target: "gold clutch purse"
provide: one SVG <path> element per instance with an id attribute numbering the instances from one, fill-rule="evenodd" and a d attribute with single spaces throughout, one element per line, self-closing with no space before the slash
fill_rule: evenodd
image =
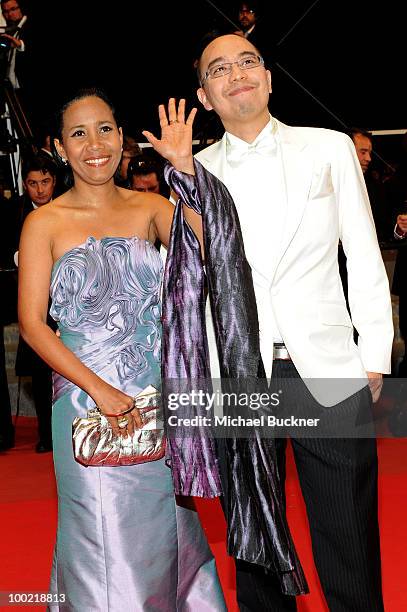
<path id="1" fill-rule="evenodd" d="M 75 418 L 72 424 L 74 457 L 76 461 L 85 466 L 109 466 L 132 465 L 161 459 L 165 454 L 165 442 L 162 409 L 160 402 L 160 393 L 150 385 L 135 396 L 134 401 L 134 406 L 139 409 L 143 424 L 142 428 L 135 431 L 133 435 L 121 436 L 114 433 L 107 419 L 96 406 L 88 411 L 87 418 Z"/>

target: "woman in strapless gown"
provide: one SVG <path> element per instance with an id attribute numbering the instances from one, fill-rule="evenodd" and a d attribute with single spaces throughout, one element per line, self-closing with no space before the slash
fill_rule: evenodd
<path id="1" fill-rule="evenodd" d="M 97 404 L 105 414 L 119 414 L 132 405 L 132 397 L 149 385 L 160 388 L 161 309 L 160 290 L 163 270 L 160 256 L 153 243 L 157 236 L 165 245 L 168 239 L 173 207 L 160 196 L 139 194 L 116 187 L 112 177 L 119 161 L 121 136 L 110 105 L 102 93 L 88 90 L 79 94 L 62 109 L 57 152 L 71 164 L 74 186 L 64 195 L 30 215 L 25 225 L 20 246 L 20 316 L 21 332 L 27 341 L 54 370 L 53 431 L 54 459 L 58 493 L 58 527 L 50 590 L 55 597 L 49 609 L 82 612 L 210 612 L 226 610 L 213 559 L 195 511 L 186 504 L 178 505 L 174 496 L 170 470 L 163 459 L 131 466 L 107 467 L 85 467 L 75 461 L 72 446 L 72 422 L 75 417 L 85 417 L 89 408 Z M 46 308 L 49 289 L 52 302 L 50 314 L 58 322 L 59 338 L 46 326 Z M 129 430 L 139 423 L 137 410 L 130 413 Z M 110 425 L 118 431 L 117 417 L 109 417 Z"/>

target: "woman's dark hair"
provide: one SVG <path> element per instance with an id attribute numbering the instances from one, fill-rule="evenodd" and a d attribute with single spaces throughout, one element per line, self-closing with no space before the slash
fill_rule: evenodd
<path id="1" fill-rule="evenodd" d="M 53 156 L 59 168 L 63 169 L 65 173 L 64 180 L 65 185 L 69 188 L 73 186 L 73 176 L 69 165 L 63 162 L 61 157 L 56 149 L 54 142 L 55 138 L 61 141 L 64 122 L 64 114 L 69 107 L 76 102 L 89 97 L 96 97 L 103 101 L 110 109 L 117 124 L 119 124 L 115 108 L 105 91 L 96 87 L 89 88 L 82 88 L 78 90 L 64 101 L 56 112 L 54 118 L 53 134 L 51 140 L 51 148 Z"/>

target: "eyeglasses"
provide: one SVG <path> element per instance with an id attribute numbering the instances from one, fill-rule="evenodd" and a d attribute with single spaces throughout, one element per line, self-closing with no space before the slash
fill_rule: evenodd
<path id="1" fill-rule="evenodd" d="M 255 68 L 259 66 L 264 65 L 264 61 L 262 57 L 257 55 L 250 55 L 242 58 L 236 61 L 232 62 L 227 62 L 220 64 L 215 65 L 208 69 L 203 76 L 201 80 L 201 85 L 203 85 L 208 78 L 214 79 L 222 77 L 231 73 L 233 64 L 237 64 L 240 69 L 243 70 Z"/>
<path id="2" fill-rule="evenodd" d="M 242 14 L 248 13 L 252 15 L 255 13 L 255 10 L 251 9 L 240 9 L 239 13 Z"/>

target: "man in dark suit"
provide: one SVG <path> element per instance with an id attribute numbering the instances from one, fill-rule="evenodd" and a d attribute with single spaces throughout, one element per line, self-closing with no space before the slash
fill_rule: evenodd
<path id="1" fill-rule="evenodd" d="M 354 144 L 356 152 L 364 177 L 366 186 L 368 193 L 379 242 L 386 241 L 392 239 L 393 229 L 394 224 L 392 211 L 387 200 L 385 190 L 383 184 L 376 180 L 370 172 L 373 150 L 372 136 L 369 132 L 358 128 L 352 128 L 348 134 L 351 138 Z"/>
<path id="2" fill-rule="evenodd" d="M 20 89 L 23 85 L 26 69 L 26 26 L 27 18 L 21 5 L 18 0 L 1 0 L 1 9 L 7 25 L 5 32 L 0 34 L 0 47 L 2 51 L 2 72 L 3 70 L 2 78 L 7 78 L 15 89 Z"/>
<path id="3" fill-rule="evenodd" d="M 250 39 L 251 34 L 255 34 L 254 33 L 256 26 L 257 10 L 255 4 L 252 2 L 242 2 L 239 7 L 239 23 L 241 27 L 242 32 L 245 37 Z"/>
<path id="4" fill-rule="evenodd" d="M 35 79 L 39 58 L 35 59 L 33 54 L 34 40 L 32 22 L 28 17 L 20 0 L 0 0 L 2 12 L 7 26 L 0 31 L 0 113 L 10 113 L 13 137 L 17 139 L 21 145 L 33 145 L 32 132 L 43 111 L 36 107 L 34 103 L 37 97 L 38 84 Z M 40 106 L 44 107 L 44 100 Z"/>
<path id="5" fill-rule="evenodd" d="M 38 428 L 39 440 L 36 446 L 36 452 L 46 452 L 52 450 L 51 420 L 52 402 L 52 372 L 48 365 L 20 338 L 17 352 L 16 371 L 17 376 L 32 376 L 32 384 L 33 398 L 38 420 Z M 28 214 L 33 210 L 48 203 L 52 200 L 55 189 L 57 171 L 53 161 L 47 154 L 39 154 L 25 160 L 22 171 L 22 175 L 25 192 L 16 202 L 15 243 L 17 247 L 23 223 Z M 55 326 L 54 322 L 49 321 L 50 326 Z"/>
<path id="6" fill-rule="evenodd" d="M 242 36 L 251 42 L 257 49 L 261 49 L 266 65 L 271 65 L 271 61 L 274 57 L 275 53 L 273 37 L 269 24 L 266 29 L 264 21 L 260 17 L 258 4 L 255 0 L 251 0 L 246 2 L 240 2 L 238 6 L 238 18 L 241 29 L 234 33 Z"/>
<path id="7" fill-rule="evenodd" d="M 378 244 L 362 173 L 351 141 L 347 136 L 331 130 L 287 126 L 270 115 L 268 105 L 271 88 L 271 75 L 257 49 L 244 37 L 230 35 L 219 37 L 207 45 L 198 63 L 200 86 L 197 95 L 204 108 L 218 114 L 225 128 L 224 138 L 196 154 L 196 159 L 227 188 L 235 202 L 247 260 L 250 265 L 257 308 L 253 325 L 260 329 L 259 342 L 265 371 L 277 385 L 290 379 L 296 390 L 296 403 L 306 402 L 330 423 L 336 416 L 369 419 L 371 403 L 379 398 L 383 374 L 389 373 L 393 333 L 391 303 L 386 273 Z M 333 612 L 348 610 L 383 612 L 377 508 L 377 454 L 375 438 L 307 438 L 292 435 L 291 440 L 309 518 L 315 562 L 329 608 Z M 295 598 L 282 594 L 274 572 L 267 573 L 250 563 L 237 561 L 237 597 L 241 612 L 257 611 L 278 612 L 296 610 Z M 348 258 L 349 284 L 352 321 L 347 312 L 337 265 L 337 246 L 340 238 Z M 280 477 L 284 483 L 286 438 L 276 438 Z M 213 378 L 222 371 L 216 363 L 217 347 L 214 332 L 208 334 Z M 221 458 L 221 468 L 227 488 L 229 467 Z M 352 322 L 359 331 L 359 345 L 354 344 Z"/>
<path id="8" fill-rule="evenodd" d="M 354 144 L 357 157 L 359 161 L 364 178 L 379 243 L 387 242 L 393 239 L 393 233 L 394 221 L 393 208 L 388 200 L 383 184 L 376 180 L 370 172 L 370 168 L 372 160 L 373 148 L 372 135 L 367 131 L 363 129 L 354 127 L 347 132 Z M 341 244 L 339 244 L 338 253 L 338 258 L 339 268 L 347 304 L 349 311 L 348 296 L 348 282 L 346 264 L 346 258 Z M 355 343 L 357 340 L 358 335 L 355 329 Z"/>
<path id="9" fill-rule="evenodd" d="M 394 176 L 386 184 L 386 189 L 393 213 L 393 219 L 394 238 L 400 242 L 400 248 L 398 249 L 394 272 L 392 288 L 392 294 L 399 296 L 399 325 L 401 337 L 406 344 L 407 340 L 407 285 L 406 281 L 407 259 L 407 248 L 404 244 L 407 236 L 407 132 L 403 138 L 402 146 L 403 148 L 403 156 L 400 166 Z M 398 376 L 402 378 L 407 378 L 407 354 L 406 350 L 398 369 Z"/>
<path id="10" fill-rule="evenodd" d="M 12 421 L 11 407 L 6 368 L 6 359 L 4 343 L 4 327 L 18 320 L 16 307 L 17 287 L 16 273 L 12 255 L 13 247 L 13 242 L 10 230 L 12 226 L 12 221 L 10 218 L 10 212 L 9 201 L 0 193 L 0 203 L 2 223 L 0 237 L 0 293 L 1 297 L 0 304 L 0 452 L 8 450 L 14 446 L 14 427 Z"/>

